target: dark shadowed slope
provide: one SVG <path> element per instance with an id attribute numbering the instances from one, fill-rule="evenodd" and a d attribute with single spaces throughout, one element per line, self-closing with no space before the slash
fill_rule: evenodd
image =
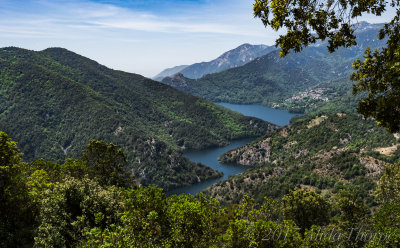
<path id="1" fill-rule="evenodd" d="M 230 139 L 255 135 L 267 131 L 271 125 L 260 120 L 248 118 L 198 98 L 138 75 L 109 69 L 91 60 L 64 49 L 54 48 L 38 52 L 15 48 L 2 48 L 0 54 L 0 129 L 6 132 L 18 142 L 27 161 L 43 157 L 59 161 L 67 157 L 78 157 L 90 139 L 101 139 L 114 142 L 123 147 L 128 156 L 131 168 L 135 171 L 138 181 L 144 184 L 155 184 L 167 188 L 193 183 L 217 175 L 212 169 L 191 163 L 182 157 L 179 147 L 196 148 L 227 144 Z"/>

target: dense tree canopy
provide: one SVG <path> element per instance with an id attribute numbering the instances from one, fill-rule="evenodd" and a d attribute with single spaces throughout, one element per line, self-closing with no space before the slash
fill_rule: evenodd
<path id="1" fill-rule="evenodd" d="M 108 144 L 104 141 L 99 141 L 91 140 L 90 144 L 89 144 L 87 149 L 84 150 L 84 154 L 82 160 L 86 162 L 89 169 L 94 178 L 103 186 L 109 186 L 114 185 L 124 187 L 129 187 L 133 184 L 134 178 L 129 172 L 124 169 L 124 167 L 127 163 L 126 157 L 121 148 L 117 150 L 117 146 L 112 143 Z"/>
<path id="2" fill-rule="evenodd" d="M 21 161 L 17 144 L 0 131 L 0 182 L 2 186 L 0 208 L 0 247 L 164 247 L 270 247 L 274 248 L 291 247 L 397 247 L 400 240 L 399 214 L 400 210 L 398 206 L 399 164 L 387 167 L 375 193 L 382 204 L 372 217 L 367 213 L 364 199 L 351 192 L 343 191 L 330 197 L 325 193 L 321 195 L 312 190 L 298 189 L 290 192 L 281 199 L 272 199 L 265 197 L 260 204 L 246 195 L 242 195 L 240 203 L 224 208 L 216 198 L 209 198 L 201 194 L 197 196 L 186 194 L 167 196 L 160 188 L 135 186 L 130 188 L 116 186 L 125 184 L 126 180 L 122 165 L 125 161 L 125 155 L 111 143 L 93 140 L 85 151 L 82 159 L 67 159 L 62 165 L 42 159 L 29 163 Z M 358 230 L 364 222 L 363 229 L 371 228 L 385 235 L 373 237 L 369 240 L 358 240 L 351 230 Z M 334 233 L 343 233 L 344 238 L 335 240 L 330 235 Z M 110 181 L 106 180 L 105 174 L 110 173 Z"/>
<path id="3" fill-rule="evenodd" d="M 379 35 L 379 39 L 387 39 L 387 46 L 376 51 L 366 50 L 364 60 L 357 59 L 353 65 L 355 71 L 351 78 L 359 83 L 353 87 L 354 94 L 368 91 L 368 95 L 359 102 L 358 111 L 366 117 L 374 117 L 380 125 L 387 127 L 390 132 L 400 131 L 400 25 L 399 21 L 400 15 L 400 1 L 394 0 L 388 2 L 381 0 L 366 1 L 362 0 L 330 0 L 326 1 L 314 0 L 255 0 L 254 9 L 254 15 L 260 18 L 265 25 L 277 30 L 283 28 L 287 30 L 285 35 L 281 35 L 276 41 L 276 45 L 281 47 L 281 56 L 287 55 L 292 49 L 297 53 L 305 47 L 320 40 L 328 40 L 328 48 L 331 53 L 340 47 L 348 47 L 356 44 L 357 18 L 365 14 L 382 15 L 389 7 L 396 8 L 396 14 L 391 21 L 384 26 Z"/>
<path id="4" fill-rule="evenodd" d="M 324 198 L 312 191 L 307 191 L 303 189 L 295 189 L 288 194 L 282 198 L 282 208 L 284 216 L 295 221 L 295 222 L 301 229 L 304 232 L 306 228 L 310 228 L 314 224 L 323 225 L 329 223 L 330 208 L 329 204 Z"/>

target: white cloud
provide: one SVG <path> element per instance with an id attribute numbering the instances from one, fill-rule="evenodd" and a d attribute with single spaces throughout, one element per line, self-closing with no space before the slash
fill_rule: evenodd
<path id="1" fill-rule="evenodd" d="M 251 35 L 247 27 L 241 27 L 236 24 L 228 24 L 229 18 L 220 17 L 219 23 L 209 23 L 207 17 L 203 15 L 201 18 L 193 18 L 193 16 L 187 16 L 183 13 L 175 15 L 159 16 L 146 12 L 141 12 L 114 6 L 107 4 L 103 4 L 88 2 L 70 2 L 62 5 L 58 2 L 46 1 L 42 0 L 33 5 L 35 8 L 32 13 L 20 12 L 7 12 L 0 17 L 1 23 L 7 22 L 10 27 L 15 27 L 16 33 L 21 33 L 21 26 L 26 26 L 33 29 L 43 30 L 47 28 L 49 32 L 65 28 L 92 29 L 104 28 L 121 29 L 125 29 L 150 32 L 175 33 L 211 33 L 243 35 Z M 226 22 L 222 22 L 225 18 Z"/>
<path id="2" fill-rule="evenodd" d="M 1 4 L 4 8 L 0 9 L 0 46 L 20 46 L 30 49 L 43 49 L 47 47 L 61 46 L 96 60 L 110 67 L 140 73 L 149 76 L 155 75 L 164 68 L 180 64 L 187 64 L 214 59 L 222 53 L 243 43 L 271 43 L 277 35 L 269 33 L 258 20 L 254 20 L 251 14 L 251 1 L 245 4 L 243 0 L 234 0 L 210 1 L 203 5 L 190 6 L 178 5 L 175 10 L 173 6 L 165 11 L 159 9 L 155 11 L 127 8 L 106 4 L 75 0 L 71 1 L 41 0 L 24 1 L 23 5 L 13 0 L 5 1 Z"/>
<path id="3" fill-rule="evenodd" d="M 137 21 L 128 19 L 114 20 L 88 21 L 87 23 L 92 24 L 89 26 L 82 26 L 93 28 L 93 27 L 112 28 L 132 30 L 151 32 L 170 33 L 180 34 L 181 33 L 210 33 L 221 34 L 244 35 L 258 35 L 249 31 L 244 28 L 234 25 L 230 25 L 214 23 L 185 23 L 169 21 L 165 21 L 156 19 L 149 19 L 143 18 Z"/>

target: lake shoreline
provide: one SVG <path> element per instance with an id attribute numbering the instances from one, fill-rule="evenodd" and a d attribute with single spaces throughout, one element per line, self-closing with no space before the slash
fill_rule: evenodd
<path id="1" fill-rule="evenodd" d="M 218 161 L 218 157 L 226 152 L 243 146 L 254 141 L 262 136 L 258 136 L 256 137 L 250 137 L 232 140 L 227 146 L 219 147 L 212 147 L 201 150 L 187 150 L 183 151 L 183 155 L 188 159 L 194 162 L 203 164 L 213 169 L 224 173 L 223 177 L 208 180 L 191 185 L 178 188 L 166 192 L 167 195 L 172 195 L 176 194 L 189 193 L 195 195 L 215 183 L 228 179 L 229 176 L 233 176 L 244 172 L 253 167 L 234 164 L 223 164 Z M 221 103 L 220 101 L 219 105 L 247 116 L 255 117 L 280 126 L 284 126 L 290 124 L 290 120 L 298 114 L 289 113 L 287 110 L 275 109 L 260 105 L 247 105 L 241 104 Z"/>

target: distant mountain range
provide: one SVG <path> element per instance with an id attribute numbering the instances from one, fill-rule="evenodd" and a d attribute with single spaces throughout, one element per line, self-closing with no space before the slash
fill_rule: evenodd
<path id="1" fill-rule="evenodd" d="M 204 147 L 225 145 L 232 139 L 262 134 L 275 126 L 258 119 L 246 117 L 240 114 L 136 74 L 127 73 L 110 69 L 82 56 L 61 48 L 52 48 L 39 52 L 10 47 L 0 49 L 0 130 L 4 131 L 14 140 L 18 142 L 26 161 L 43 158 L 61 162 L 68 157 L 79 157 L 91 139 L 104 140 L 120 145 L 128 156 L 129 168 L 135 173 L 136 179 L 142 185 L 152 184 L 168 189 L 205 180 L 211 177 L 219 177 L 219 173 L 203 165 L 191 162 L 182 156 L 181 150 L 187 148 L 199 149 Z"/>
<path id="2" fill-rule="evenodd" d="M 243 44 L 243 45 L 224 53 L 216 59 L 208 62 L 195 63 L 195 64 L 187 66 L 179 66 L 162 71 L 162 72 L 154 77 L 154 79 L 160 81 L 165 77 L 172 76 L 177 73 L 180 73 L 187 78 L 196 79 L 203 77 L 204 75 L 218 72 L 243 65 L 276 49 L 275 47 L 271 46 L 263 45 L 259 45 Z"/>
<path id="3" fill-rule="evenodd" d="M 318 95 L 321 101 L 327 97 L 327 101 L 337 89 L 333 87 L 339 82 L 349 82 L 349 76 L 352 70 L 352 62 L 358 57 L 362 57 L 364 51 L 367 47 L 376 48 L 384 46 L 386 41 L 379 40 L 377 36 L 379 29 L 384 25 L 380 24 L 369 24 L 362 21 L 357 29 L 357 45 L 349 48 L 342 48 L 331 55 L 327 50 L 325 41 L 306 48 L 300 53 L 292 53 L 281 59 L 278 50 L 273 50 L 261 57 L 255 59 L 244 65 L 213 74 L 206 75 L 199 79 L 192 79 L 181 72 L 171 77 L 165 78 L 162 82 L 200 97 L 216 102 L 220 101 L 225 102 L 248 104 L 256 103 L 274 107 L 280 107 L 290 104 L 293 100 L 302 98 L 295 95 L 313 95 L 309 91 L 323 83 L 325 84 L 324 88 L 314 95 Z M 351 91 L 352 84 L 348 83 L 344 86 Z M 296 107 L 297 101 L 290 107 Z M 302 99 L 301 105 L 306 100 Z M 299 109 L 293 108 L 294 112 Z M 302 112 L 304 108 L 299 110 Z"/>

